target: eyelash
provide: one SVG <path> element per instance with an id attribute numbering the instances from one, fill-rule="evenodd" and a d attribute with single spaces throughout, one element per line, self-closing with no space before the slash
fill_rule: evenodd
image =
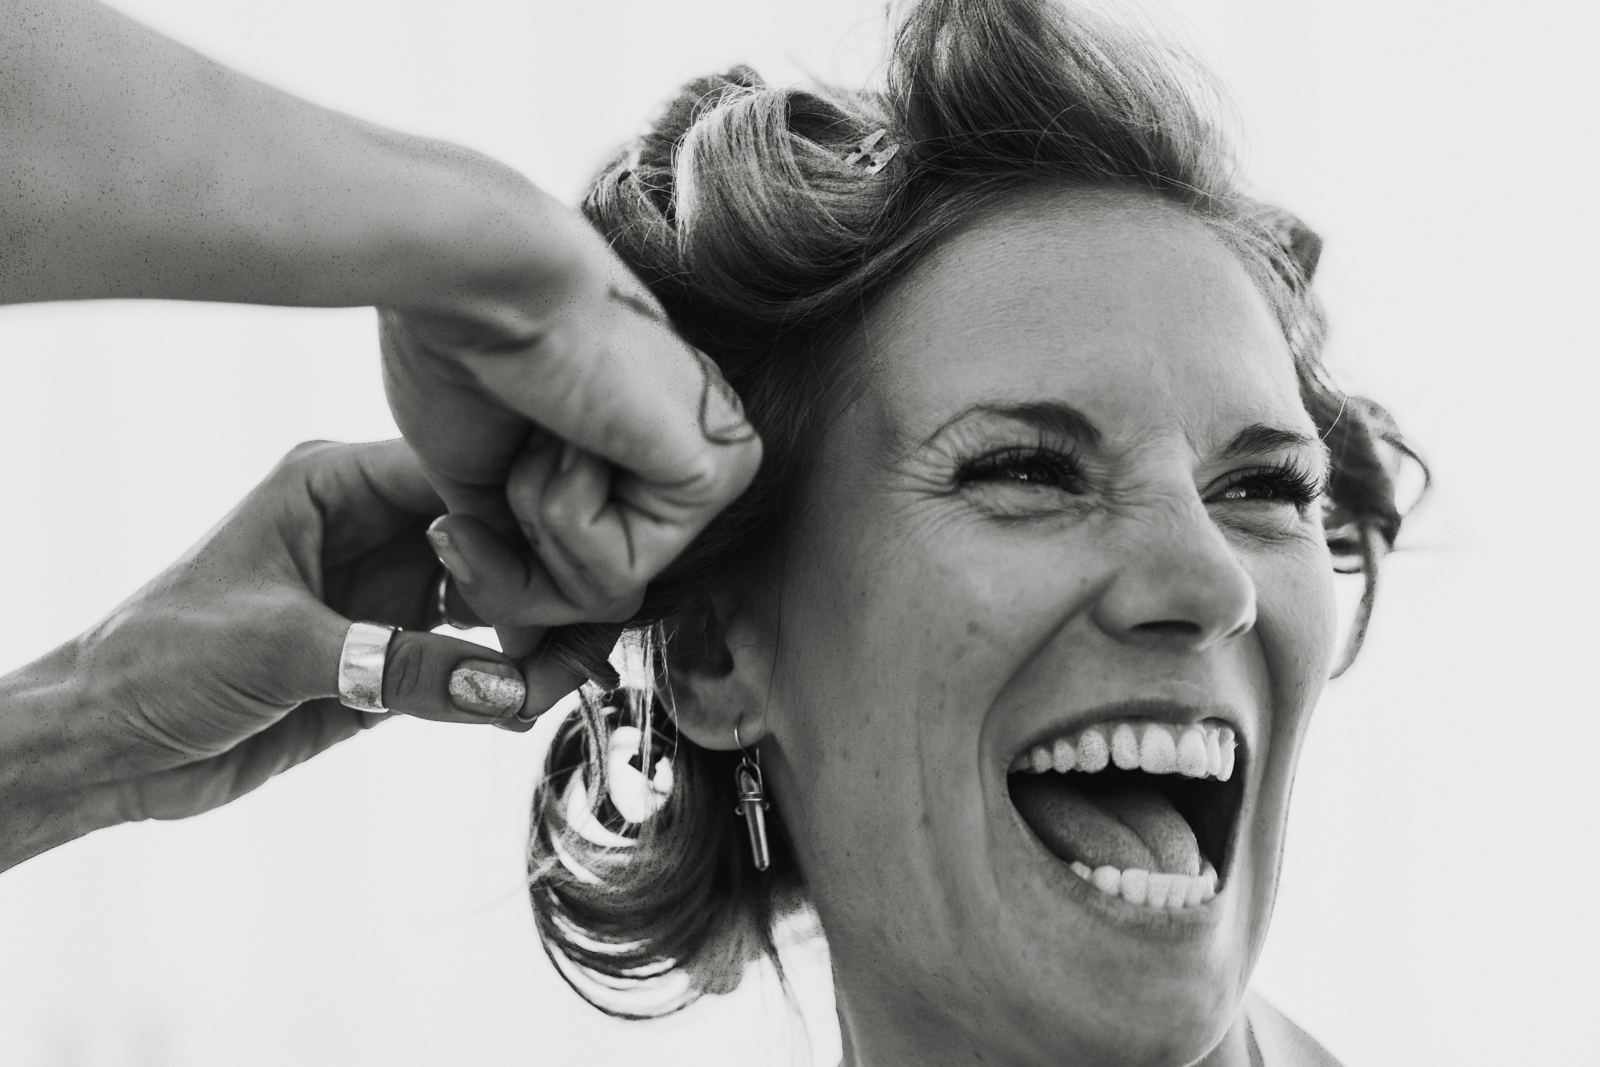
<path id="1" fill-rule="evenodd" d="M 1243 472 L 1237 475 L 1215 495 L 1215 499 L 1249 499 L 1241 496 L 1227 496 L 1238 490 L 1255 488 L 1264 489 L 1273 494 L 1267 502 L 1280 501 L 1289 503 L 1302 512 L 1320 498 L 1324 491 L 1322 484 L 1306 469 L 1291 461 Z"/>
<path id="2" fill-rule="evenodd" d="M 1061 490 L 1073 494 L 1081 494 L 1084 489 L 1084 479 L 1078 463 L 1071 455 L 1043 446 L 1006 448 L 963 463 L 957 472 L 956 484 L 961 487 L 977 482 L 1011 481 Z"/>
<path id="3" fill-rule="evenodd" d="M 994 452 L 962 464 L 956 476 L 957 487 L 984 482 L 1007 481 L 1058 489 L 1076 495 L 1084 492 L 1084 477 L 1074 456 L 1043 446 L 1012 448 Z M 1323 495 L 1324 487 L 1308 470 L 1292 462 L 1284 462 L 1239 473 L 1212 498 L 1220 500 L 1247 500 L 1260 498 L 1233 494 L 1265 491 L 1267 502 L 1283 501 L 1303 512 Z"/>

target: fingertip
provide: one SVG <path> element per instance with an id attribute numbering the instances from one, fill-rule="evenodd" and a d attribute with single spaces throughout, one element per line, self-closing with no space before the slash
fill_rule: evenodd
<path id="1" fill-rule="evenodd" d="M 447 690 L 452 704 L 460 710 L 497 719 L 519 712 L 526 700 L 527 688 L 520 671 L 511 664 L 481 659 L 469 659 L 458 664 L 450 675 Z"/>
<path id="2" fill-rule="evenodd" d="M 450 515 L 441 515 L 430 524 L 426 532 L 426 537 L 436 556 L 449 571 L 458 583 L 465 585 L 474 581 L 476 574 L 470 562 L 465 555 L 457 538 L 453 533 Z"/>
<path id="3" fill-rule="evenodd" d="M 519 667 L 503 655 L 491 649 L 445 635 L 405 630 L 394 633 L 385 656 L 382 684 L 383 704 L 389 711 L 437 721 L 484 723 L 513 715 L 525 703 L 527 686 Z"/>

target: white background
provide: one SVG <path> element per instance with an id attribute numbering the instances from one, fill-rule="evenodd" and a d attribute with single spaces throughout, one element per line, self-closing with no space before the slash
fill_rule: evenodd
<path id="1" fill-rule="evenodd" d="M 1367 652 L 1323 702 L 1302 767 L 1278 912 L 1256 985 L 1352 1065 L 1574 1063 L 1591 1058 L 1600 940 L 1596 580 L 1596 272 L 1594 17 L 1589 3 L 1401 0 L 1168 0 L 1155 14 L 1213 65 L 1240 103 L 1255 180 L 1326 235 L 1320 286 L 1334 319 L 1331 361 L 1345 382 L 1384 401 L 1435 465 L 1439 486 L 1391 560 Z M 119 827 L 54 851 L 0 877 L 0 1063 L 54 1067 L 618 1063 L 718 1065 L 806 1062 L 776 985 L 757 982 L 661 1024 L 614 1023 L 585 1007 L 559 983 L 539 950 L 520 885 L 526 807 L 535 771 L 527 736 L 399 720 L 290 773 L 230 807 L 184 823 Z M 0 619 L 0 668 L 16 667 L 84 628 L 192 543 L 292 445 L 305 438 L 370 439 L 394 433 L 379 392 L 372 312 L 114 303 L 0 308 L 0 555 L 7 610 Z M 857 84 L 872 64 L 883 18 L 875 0 L 122 0 L 123 9 L 229 64 L 312 99 L 395 127 L 460 141 L 504 158 L 570 201 L 595 163 L 684 78 L 746 60 L 781 82 L 809 73 Z M 838 1056 L 822 957 L 796 957 L 817 1063 Z"/>

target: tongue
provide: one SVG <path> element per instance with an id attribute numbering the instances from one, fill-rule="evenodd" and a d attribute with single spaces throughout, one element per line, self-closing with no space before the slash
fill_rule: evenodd
<path id="1" fill-rule="evenodd" d="M 1083 862 L 1092 868 L 1108 865 L 1122 869 L 1139 868 L 1167 873 L 1199 875 L 1201 855 L 1193 830 L 1162 793 L 1137 779 L 1096 785 L 1092 792 L 1077 787 L 1061 774 L 1013 775 L 1010 783 L 1012 800 L 1031 829 L 1060 859 Z"/>

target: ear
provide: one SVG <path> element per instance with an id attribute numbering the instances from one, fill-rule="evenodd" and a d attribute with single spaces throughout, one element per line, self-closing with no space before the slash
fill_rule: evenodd
<path id="1" fill-rule="evenodd" d="M 735 750 L 735 728 L 744 747 L 750 748 L 766 734 L 765 699 L 774 661 L 773 644 L 753 611 L 731 598 L 717 596 L 711 602 L 680 614 L 667 642 L 668 683 L 672 693 L 679 732 L 704 749 Z"/>

